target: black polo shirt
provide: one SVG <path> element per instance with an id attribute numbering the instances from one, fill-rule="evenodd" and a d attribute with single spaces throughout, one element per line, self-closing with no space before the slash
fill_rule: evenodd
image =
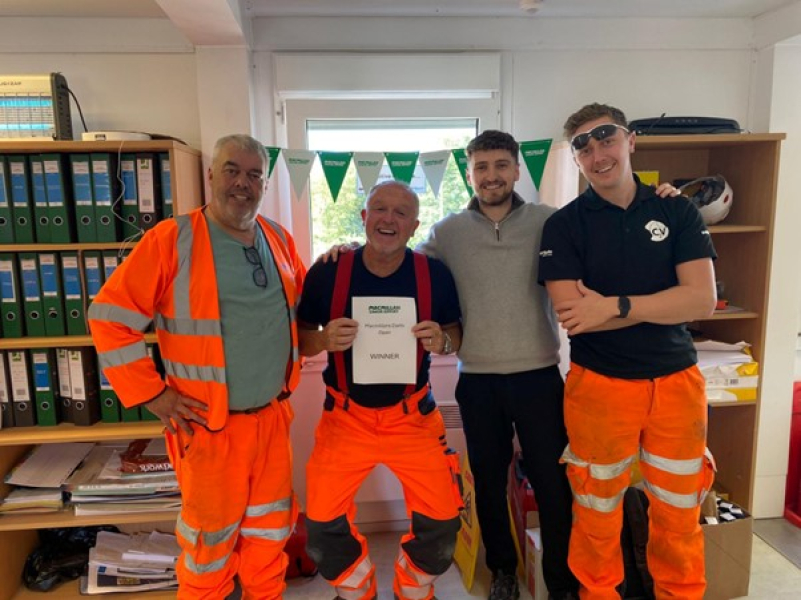
<path id="1" fill-rule="evenodd" d="M 635 199 L 626 210 L 606 201 L 591 188 L 550 217 L 544 226 L 539 265 L 539 282 L 582 279 L 586 286 L 605 296 L 626 296 L 648 295 L 677 286 L 676 265 L 693 260 L 716 257 L 710 235 L 696 207 L 686 197 L 660 199 L 651 187 L 641 184 L 635 175 L 637 186 Z M 617 330 L 571 335 L 571 361 L 605 375 L 627 379 L 655 378 L 677 372 L 696 364 L 696 354 L 686 325 L 641 324 Z"/>
<path id="2" fill-rule="evenodd" d="M 363 248 L 356 250 L 344 317 L 352 318 L 352 297 L 357 296 L 391 296 L 417 298 L 417 288 L 412 251 L 407 248 L 405 258 L 398 270 L 386 277 L 378 277 L 366 269 L 362 258 Z M 306 276 L 297 315 L 299 320 L 308 324 L 325 326 L 329 321 L 337 268 L 337 263 L 320 261 L 313 264 Z M 431 320 L 442 325 L 457 323 L 461 318 L 461 312 L 453 276 L 441 261 L 428 257 L 431 285 Z M 402 384 L 354 384 L 352 374 L 352 350 L 347 350 L 344 354 L 348 390 L 353 401 L 368 408 L 379 408 L 394 405 L 402 399 L 406 386 Z M 325 384 L 336 389 L 341 389 L 337 382 L 336 370 L 333 353 L 328 353 L 328 365 L 323 374 Z M 429 382 L 430 353 L 425 352 L 417 377 L 416 390 L 423 388 Z"/>

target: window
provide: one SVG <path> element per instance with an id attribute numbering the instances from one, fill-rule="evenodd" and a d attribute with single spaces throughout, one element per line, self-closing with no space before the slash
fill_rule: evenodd
<path id="1" fill-rule="evenodd" d="M 414 151 L 423 152 L 464 148 L 469 140 L 482 130 L 498 127 L 499 106 L 497 97 L 478 99 L 379 99 L 341 100 L 291 99 L 286 101 L 286 138 L 284 147 L 331 151 L 371 151 L 375 152 Z M 316 160 L 307 190 L 302 197 L 290 203 L 292 231 L 303 259 L 309 264 L 324 250 L 334 243 L 365 239 L 360 214 L 365 198 L 359 187 L 355 167 L 352 163 L 335 204 L 332 200 L 319 160 Z M 454 160 L 450 158 L 438 197 L 434 196 L 425 178 L 418 171 L 412 185 L 421 197 L 421 224 L 411 246 L 427 236 L 429 227 L 443 216 L 464 206 L 469 198 Z M 385 163 L 383 176 L 389 177 L 389 168 Z"/>
<path id="2" fill-rule="evenodd" d="M 399 119 L 373 120 L 307 120 L 308 150 L 319 151 L 424 152 L 462 148 L 478 133 L 478 119 L 435 119 L 421 120 Z M 312 255 L 317 256 L 334 244 L 352 240 L 365 241 L 360 213 L 369 191 L 364 189 L 354 165 L 350 167 L 336 201 L 332 198 L 321 164 L 317 161 L 310 177 L 310 204 Z M 418 163 L 410 185 L 420 198 L 420 225 L 409 245 L 414 247 L 427 236 L 430 226 L 448 214 L 463 208 L 469 196 L 455 161 L 450 158 L 437 197 Z M 379 182 L 394 178 L 385 161 L 378 178 Z"/>

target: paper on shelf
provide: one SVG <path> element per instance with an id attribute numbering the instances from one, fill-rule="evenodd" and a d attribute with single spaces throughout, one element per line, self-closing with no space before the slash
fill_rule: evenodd
<path id="1" fill-rule="evenodd" d="M 64 443 L 43 444 L 38 446 L 19 464 L 12 471 L 6 478 L 6 483 L 19 486 L 42 488 L 57 488 L 61 486 L 95 446 L 93 442 L 79 443 L 68 442 Z"/>

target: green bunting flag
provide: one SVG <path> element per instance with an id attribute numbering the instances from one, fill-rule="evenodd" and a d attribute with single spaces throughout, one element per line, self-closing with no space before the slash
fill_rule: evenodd
<path id="1" fill-rule="evenodd" d="M 272 174 L 278 158 L 281 148 L 277 147 L 265 146 L 265 150 L 268 152 L 269 158 L 269 164 L 267 178 L 268 180 Z"/>
<path id="2" fill-rule="evenodd" d="M 394 179 L 410 184 L 412 180 L 417 163 L 419 152 L 386 152 L 385 157 L 392 173 Z"/>
<path id="3" fill-rule="evenodd" d="M 544 140 L 520 142 L 520 150 L 524 160 L 536 188 L 539 192 L 540 185 L 547 160 L 549 151 L 552 143 L 552 139 Z"/>
<path id="4" fill-rule="evenodd" d="M 454 149 L 452 152 L 465 186 L 471 198 L 474 192 L 472 187 L 468 181 L 467 176 L 467 170 L 468 158 L 464 149 Z"/>
<path id="5" fill-rule="evenodd" d="M 351 161 L 354 152 L 319 152 L 320 161 L 334 202 L 336 201 Z"/>

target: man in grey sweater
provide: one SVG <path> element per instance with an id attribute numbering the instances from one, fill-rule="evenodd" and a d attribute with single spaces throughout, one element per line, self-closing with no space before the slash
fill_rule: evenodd
<path id="1" fill-rule="evenodd" d="M 554 208 L 524 202 L 513 190 L 519 178 L 518 144 L 511 135 L 489 129 L 472 140 L 467 147 L 468 165 L 467 175 L 475 193 L 464 211 L 450 215 L 432 227 L 428 238 L 418 249 L 446 264 L 453 274 L 462 307 L 464 335 L 459 353 L 461 368 L 456 393 L 464 427 L 469 459 L 475 482 L 477 514 L 486 551 L 486 563 L 493 574 L 489 600 L 518 599 L 519 593 L 516 571 L 518 562 L 507 509 L 507 476 L 513 453 L 513 439 L 516 432 L 523 455 L 525 473 L 534 488 L 539 508 L 543 543 L 543 573 L 551 599 L 577 598 L 578 583 L 566 565 L 571 521 L 571 492 L 560 457 L 567 443 L 563 414 L 563 382 L 558 369 L 559 347 L 557 325 L 547 293 L 537 282 L 538 255 L 544 222 L 554 212 Z"/>

